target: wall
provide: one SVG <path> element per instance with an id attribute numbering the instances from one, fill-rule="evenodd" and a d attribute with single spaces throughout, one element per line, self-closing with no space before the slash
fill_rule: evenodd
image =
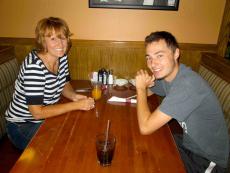
<path id="1" fill-rule="evenodd" d="M 216 44 L 217 42 L 219 30 L 226 0 L 180 0 L 179 11 L 138 10 L 118 9 L 98 9 L 88 8 L 88 0 L 70 0 L 66 1 L 60 0 L 41 0 L 37 1 L 29 0 L 0 0 L 0 18 L 1 24 L 0 33 L 0 37 L 16 37 L 33 38 L 35 25 L 39 19 L 49 16 L 59 16 L 65 19 L 69 24 L 70 28 L 74 34 L 73 38 L 92 40 L 106 40 L 129 41 L 143 41 L 144 37 L 152 31 L 159 30 L 167 30 L 173 33 L 177 36 L 179 42 L 184 43 Z"/>

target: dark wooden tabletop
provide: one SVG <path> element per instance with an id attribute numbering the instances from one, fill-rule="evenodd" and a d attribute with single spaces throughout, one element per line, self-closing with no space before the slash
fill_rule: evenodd
<path id="1" fill-rule="evenodd" d="M 32 140 L 12 169 L 10 173 L 50 173 L 108 173 L 154 173 L 158 172 L 165 173 L 184 173 L 185 171 L 168 125 L 164 126 L 152 134 L 144 136 L 140 134 L 138 126 L 136 111 L 136 104 L 125 103 L 113 104 L 107 102 L 107 99 L 113 95 L 126 97 L 136 93 L 135 91 L 127 88 L 117 88 L 108 90 L 100 100 L 96 101 L 96 108 L 89 111 L 73 111 L 57 117 L 47 119 L 40 128 L 36 135 Z M 116 136 L 116 147 L 113 160 L 111 166 L 105 167 L 100 166 L 97 162 L 95 140 L 96 135 L 105 131 L 108 118 L 111 122 L 110 132 Z M 156 97 L 152 96 L 149 103 L 153 110 L 158 104 Z M 84 87 L 86 83 L 79 81 L 75 81 L 73 86 Z M 62 102 L 69 101 L 62 98 Z"/>

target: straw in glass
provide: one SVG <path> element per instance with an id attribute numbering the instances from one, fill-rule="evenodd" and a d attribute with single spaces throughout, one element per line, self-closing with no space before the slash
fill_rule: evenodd
<path id="1" fill-rule="evenodd" d="M 107 123 L 106 133 L 105 134 L 106 136 L 104 148 L 103 150 L 106 151 L 108 140 L 109 130 L 110 124 L 110 120 L 108 120 Z"/>
<path id="2" fill-rule="evenodd" d="M 99 113 L 98 108 L 96 102 L 95 105 L 95 112 L 96 118 L 99 118 Z"/>

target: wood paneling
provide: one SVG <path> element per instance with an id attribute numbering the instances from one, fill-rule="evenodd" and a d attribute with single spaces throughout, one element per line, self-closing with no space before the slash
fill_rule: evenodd
<path id="1" fill-rule="evenodd" d="M 88 74 L 92 71 L 96 71 L 103 67 L 107 69 L 113 69 L 114 73 L 117 77 L 128 78 L 133 78 L 135 75 L 137 70 L 144 68 L 146 69 L 145 52 L 144 42 L 107 41 L 83 40 L 72 40 L 72 47 L 69 53 L 69 61 L 70 71 L 72 79 L 88 79 Z M 181 53 L 180 62 L 190 66 L 195 70 L 198 70 L 198 68 L 201 56 L 201 52 L 215 52 L 216 48 L 216 45 L 206 44 L 189 44 L 184 43 L 180 45 Z M 0 38 L 0 45 L 13 45 L 15 48 L 15 54 L 20 63 L 33 48 L 34 46 L 34 39 L 30 38 Z"/>
<path id="2" fill-rule="evenodd" d="M 208 53 L 204 53 L 202 54 L 201 63 L 202 65 L 214 73 L 218 76 L 230 83 L 230 62 L 229 60 L 217 55 L 218 54 Z"/>
<path id="3" fill-rule="evenodd" d="M 13 47 L 5 46 L 0 46 L 0 64 L 2 64 L 7 61 L 14 58 L 14 47 L 12 46 Z"/>
<path id="4" fill-rule="evenodd" d="M 137 42 L 133 42 L 129 44 L 124 42 L 114 42 L 110 43 L 106 41 L 102 42 L 101 41 L 96 44 L 92 44 L 89 40 L 88 44 L 83 41 L 83 45 L 78 46 L 79 42 L 73 42 L 73 46 L 69 54 L 71 58 L 69 59 L 71 67 L 71 73 L 74 79 L 78 79 L 82 79 L 80 78 L 87 79 L 88 77 L 88 73 L 92 71 L 96 71 L 103 67 L 107 69 L 113 69 L 114 73 L 117 77 L 121 77 L 128 78 L 133 77 L 138 69 L 146 67 L 145 59 L 144 44 Z M 94 42 L 96 41 L 91 41 Z"/>
<path id="5" fill-rule="evenodd" d="M 18 61 L 21 63 L 30 51 L 33 49 L 34 45 L 34 39 L 30 38 L 12 38 L 0 37 L 0 45 L 10 45 L 14 46 L 15 50 L 15 55 Z"/>
<path id="6" fill-rule="evenodd" d="M 219 55 L 223 57 L 225 56 L 225 54 L 227 46 L 228 41 L 230 38 L 230 0 L 226 0 L 225 9 L 223 17 L 221 26 L 219 34 L 218 43 L 218 55 Z"/>

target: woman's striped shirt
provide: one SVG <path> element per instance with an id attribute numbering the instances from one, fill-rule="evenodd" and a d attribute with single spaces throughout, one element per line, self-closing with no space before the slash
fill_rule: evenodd
<path id="1" fill-rule="evenodd" d="M 60 98 L 61 94 L 66 82 L 70 81 L 70 76 L 69 74 L 67 57 L 66 55 L 60 58 L 59 59 L 59 65 L 57 74 L 54 74 L 47 69 L 43 62 L 36 53 L 36 51 L 32 51 L 25 59 L 21 66 L 17 80 L 15 82 L 15 90 L 13 95 L 13 99 L 9 106 L 9 107 L 6 111 L 6 117 L 7 121 L 14 122 L 32 122 L 37 123 L 43 120 L 35 120 L 31 114 L 28 109 L 28 105 L 42 105 L 44 106 L 54 104 L 58 102 Z"/>

